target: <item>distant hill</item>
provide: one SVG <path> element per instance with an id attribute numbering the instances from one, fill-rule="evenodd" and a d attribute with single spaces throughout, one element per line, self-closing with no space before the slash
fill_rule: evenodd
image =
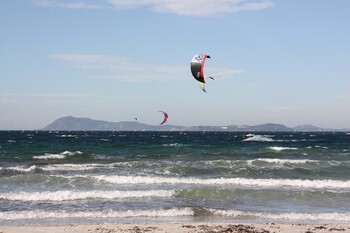
<path id="1" fill-rule="evenodd" d="M 251 131 L 293 131 L 293 129 L 288 127 L 281 124 L 278 124 L 268 123 L 260 125 L 252 126 L 250 128 Z"/>
<path id="2" fill-rule="evenodd" d="M 297 126 L 293 128 L 296 131 L 309 132 L 311 131 L 315 132 L 320 131 L 324 131 L 326 130 L 319 127 L 314 126 L 309 124 L 306 124 L 304 125 Z"/>
<path id="3" fill-rule="evenodd" d="M 131 121 L 111 122 L 86 118 L 78 118 L 71 116 L 66 116 L 68 117 L 63 117 L 56 120 L 42 129 L 48 131 L 48 130 L 69 131 L 234 131 L 238 132 L 261 131 L 286 132 L 293 131 L 336 131 L 338 130 L 324 129 L 310 125 L 303 125 L 292 128 L 286 126 L 281 124 L 270 123 L 252 126 L 246 125 L 238 125 L 216 126 L 193 126 L 189 127 L 170 125 L 167 124 L 163 125 L 150 125 L 141 123 L 137 121 Z"/>
<path id="4" fill-rule="evenodd" d="M 111 122 L 99 120 L 95 120 L 87 118 L 78 118 L 70 116 L 66 116 L 68 117 L 63 117 L 56 120 L 41 130 L 48 130 L 71 131 L 159 131 L 164 130 L 168 131 L 173 130 L 175 126 L 168 125 L 164 125 L 154 126 L 141 123 L 134 121 Z"/>

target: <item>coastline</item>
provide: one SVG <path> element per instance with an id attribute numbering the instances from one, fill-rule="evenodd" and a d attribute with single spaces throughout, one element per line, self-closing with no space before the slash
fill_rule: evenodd
<path id="1" fill-rule="evenodd" d="M 221 233 L 228 232 L 251 233 L 267 233 L 271 232 L 298 233 L 302 233 L 345 232 L 350 232 L 350 224 L 285 224 L 281 223 L 251 224 L 246 223 L 242 224 L 237 223 L 233 224 L 223 223 L 225 224 L 199 223 L 192 224 L 190 223 L 154 223 L 144 223 L 140 224 L 96 224 L 90 225 L 80 224 L 58 225 L 48 225 L 10 226 L 0 226 L 0 233 L 39 233 L 43 232 L 60 233 L 72 232 L 81 233 L 110 233 L 119 232 L 140 233 L 144 232 L 155 233 L 175 232 L 182 233 Z"/>

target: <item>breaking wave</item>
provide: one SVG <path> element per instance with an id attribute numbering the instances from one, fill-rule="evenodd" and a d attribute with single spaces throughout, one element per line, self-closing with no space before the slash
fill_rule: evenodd
<path id="1" fill-rule="evenodd" d="M 200 209 L 188 207 L 184 207 L 182 208 L 160 209 L 136 210 L 114 210 L 92 211 L 43 211 L 39 210 L 27 211 L 8 211 L 0 212 L 0 219 L 9 221 L 13 220 L 48 219 L 61 219 L 84 218 L 104 219 L 111 218 L 118 218 L 161 217 L 170 217 L 193 216 L 200 215 L 204 212 L 206 216 L 222 216 L 234 218 L 243 218 L 266 219 L 274 220 L 301 221 L 313 221 L 346 222 L 350 222 L 350 212 L 340 213 L 335 212 L 319 213 L 297 213 L 293 212 L 285 213 L 261 212 L 255 212 L 236 210 L 231 209 L 227 210 L 215 209 Z"/>
<path id="2" fill-rule="evenodd" d="M 302 159 L 286 159 L 268 158 L 259 158 L 257 159 L 251 160 L 247 160 L 248 163 L 261 162 L 271 163 L 276 164 L 302 164 L 311 163 L 315 163 L 319 162 L 318 160 Z"/>
<path id="3" fill-rule="evenodd" d="M 244 141 L 254 141 L 269 142 L 273 142 L 274 140 L 270 137 L 274 137 L 270 135 L 262 135 L 248 134 L 247 136 L 249 137 L 243 140 Z"/>
<path id="4" fill-rule="evenodd" d="M 0 199 L 6 200 L 17 201 L 65 201 L 87 199 L 111 199 L 132 198 L 155 197 L 159 197 L 163 198 L 166 197 L 170 197 L 174 195 L 175 191 L 159 190 L 137 190 L 133 191 L 132 190 L 128 191 L 63 191 L 41 192 L 18 192 L 0 193 Z"/>
<path id="5" fill-rule="evenodd" d="M 45 160 L 60 159 L 65 159 L 72 156 L 80 155 L 84 154 L 80 151 L 71 152 L 69 151 L 64 151 L 64 152 L 57 154 L 48 154 L 37 156 L 33 156 L 33 159 Z"/>
<path id="6" fill-rule="evenodd" d="M 110 176 L 102 175 L 100 176 L 92 176 L 95 180 L 117 184 L 168 184 L 175 185 L 182 184 L 189 185 L 187 184 L 198 185 L 230 185 L 254 187 L 275 187 L 273 188 L 282 187 L 300 188 L 321 189 L 350 189 L 350 181 L 330 180 L 312 180 L 290 179 L 260 179 L 238 178 L 209 178 L 205 179 L 197 178 L 187 178 L 165 177 L 134 176 Z"/>
<path id="7" fill-rule="evenodd" d="M 273 146 L 271 147 L 267 147 L 270 149 L 275 151 L 290 150 L 296 150 L 299 148 L 293 147 L 285 147 Z"/>

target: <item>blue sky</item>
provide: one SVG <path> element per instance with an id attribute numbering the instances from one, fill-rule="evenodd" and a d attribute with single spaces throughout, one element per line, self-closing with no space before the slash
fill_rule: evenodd
<path id="1" fill-rule="evenodd" d="M 162 119 L 161 109 L 169 113 L 168 124 L 189 126 L 194 125 L 215 125 L 279 123 L 292 127 L 302 124 L 313 124 L 317 126 L 331 128 L 350 128 L 350 1 L 343 0 L 181 0 L 24 0 L 0 1 L 0 129 L 40 129 L 61 116 L 87 117 L 100 120 L 115 121 L 132 121 L 136 116 L 141 123 L 157 125 Z M 207 94 L 201 91 L 189 68 L 192 57 L 198 53 L 206 53 L 212 57 L 207 60 L 205 72 L 215 78 L 206 83 Z"/>

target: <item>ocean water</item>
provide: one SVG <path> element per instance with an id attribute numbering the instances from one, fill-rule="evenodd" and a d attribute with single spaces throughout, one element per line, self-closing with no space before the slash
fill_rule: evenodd
<path id="1" fill-rule="evenodd" d="M 231 132 L 86 132 L 0 131 L 0 225 L 23 224 L 125 223 L 146 222 L 246 222 L 329 223 L 350 223 L 350 133 L 343 132 L 311 133 L 292 132 L 282 133 L 270 132 L 260 133 L 252 133 L 250 138 L 242 140 L 243 133 Z"/>

